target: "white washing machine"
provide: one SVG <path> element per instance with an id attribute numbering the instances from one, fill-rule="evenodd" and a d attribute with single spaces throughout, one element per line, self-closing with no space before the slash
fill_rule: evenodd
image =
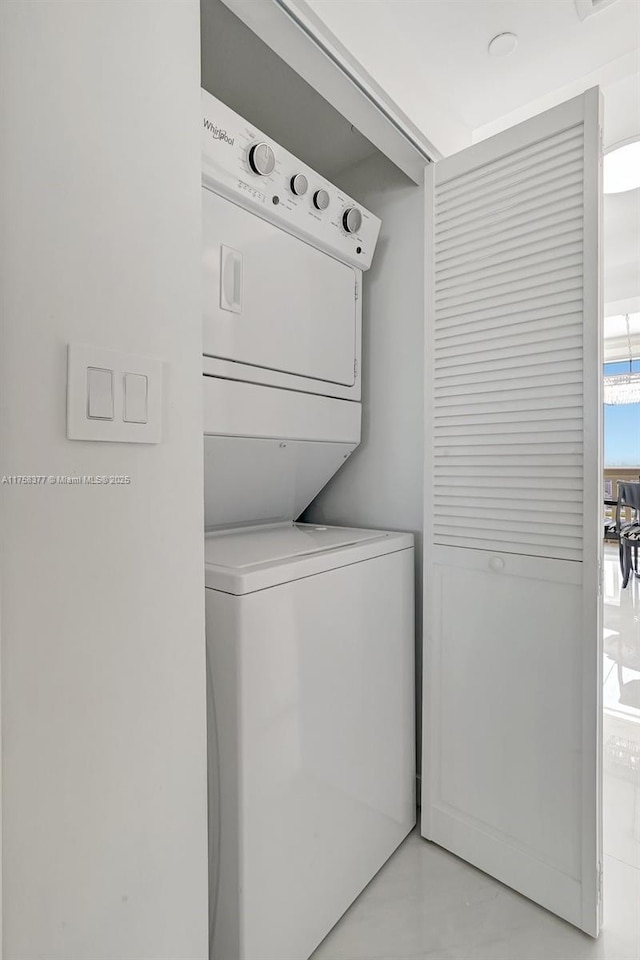
<path id="1" fill-rule="evenodd" d="M 299 524 L 294 522 L 360 443 L 361 284 L 374 252 L 381 221 L 208 94 L 203 92 L 203 353 L 206 597 L 209 720 L 210 952 L 212 960 L 305 960 L 415 824 L 413 539 L 411 535 Z"/>
<path id="2" fill-rule="evenodd" d="M 413 604 L 413 537 L 407 534 L 290 524 L 206 536 L 205 554 L 210 764 L 209 769 L 212 956 L 218 960 L 305 960 L 407 834 L 415 821 L 413 700 L 414 682 Z"/>

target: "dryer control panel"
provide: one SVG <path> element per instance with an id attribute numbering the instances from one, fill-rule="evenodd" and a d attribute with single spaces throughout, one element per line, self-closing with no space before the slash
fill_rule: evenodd
<path id="1" fill-rule="evenodd" d="M 370 268 L 381 224 L 379 219 L 339 189 L 243 119 L 203 89 L 202 94 L 203 122 L 202 158 L 202 179 L 203 185 L 290 232 L 338 259 L 363 270 Z"/>

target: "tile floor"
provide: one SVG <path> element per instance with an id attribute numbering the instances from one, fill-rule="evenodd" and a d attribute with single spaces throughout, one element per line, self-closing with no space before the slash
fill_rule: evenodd
<path id="1" fill-rule="evenodd" d="M 425 843 L 416 831 L 411 834 L 315 952 L 312 960 L 465 960 L 581 960 L 588 957 L 603 960 L 640 960 L 640 580 L 635 580 L 622 592 L 615 547 L 605 548 L 604 683 L 604 926 L 597 942 L 434 844 Z"/>

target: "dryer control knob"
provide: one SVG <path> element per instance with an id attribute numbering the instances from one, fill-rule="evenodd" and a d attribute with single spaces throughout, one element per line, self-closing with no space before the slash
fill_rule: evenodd
<path id="1" fill-rule="evenodd" d="M 330 197 L 328 192 L 324 189 L 319 189 L 314 194 L 313 199 L 313 203 L 316 208 L 321 211 L 327 209 L 330 203 Z"/>
<path id="2" fill-rule="evenodd" d="M 275 164 L 275 155 L 271 147 L 266 142 L 260 142 L 255 144 L 250 148 L 248 158 L 251 169 L 257 174 L 263 176 L 267 176 L 273 171 Z"/>
<path id="3" fill-rule="evenodd" d="M 362 224 L 362 214 L 356 207 L 350 207 L 345 210 L 343 214 L 343 226 L 346 232 L 352 234 L 358 232 Z"/>
<path id="4" fill-rule="evenodd" d="M 298 174 L 291 177 L 290 185 L 292 193 L 296 196 L 303 196 L 308 191 L 308 182 L 307 177 L 302 174 Z"/>

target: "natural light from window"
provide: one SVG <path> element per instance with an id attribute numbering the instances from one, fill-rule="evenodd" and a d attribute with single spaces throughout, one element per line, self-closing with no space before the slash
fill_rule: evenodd
<path id="1" fill-rule="evenodd" d="M 619 467 L 627 468 L 640 466 L 640 403 L 604 406 L 604 464 L 606 468 Z M 619 361 L 604 364 L 604 376 L 628 373 L 630 369 L 629 361 Z M 631 372 L 640 372 L 640 360 L 634 360 L 631 364 Z"/>

